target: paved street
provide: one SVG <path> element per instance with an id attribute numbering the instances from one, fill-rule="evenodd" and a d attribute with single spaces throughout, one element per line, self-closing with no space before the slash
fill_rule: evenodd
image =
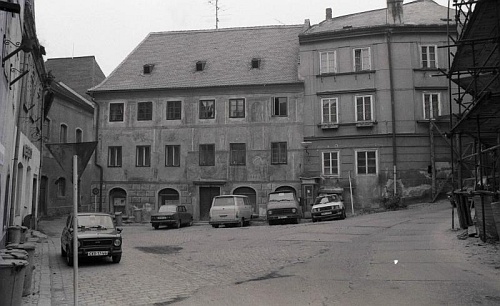
<path id="1" fill-rule="evenodd" d="M 426 205 L 402 211 L 357 216 L 344 220 L 315 223 L 305 222 L 298 225 L 254 225 L 242 228 L 213 228 L 206 224 L 199 224 L 191 227 L 155 230 L 147 224 L 124 225 L 124 255 L 120 264 L 106 262 L 82 262 L 79 271 L 79 305 L 345 305 L 438 305 L 442 304 L 465 305 L 498 305 L 500 301 L 500 265 L 500 261 L 486 264 L 464 250 L 464 245 L 451 230 L 451 212 L 449 203 L 445 201 L 437 204 Z M 41 221 L 40 227 L 49 237 L 44 245 L 50 266 L 50 304 L 55 305 L 73 305 L 73 271 L 60 255 L 59 235 L 62 219 Z"/>

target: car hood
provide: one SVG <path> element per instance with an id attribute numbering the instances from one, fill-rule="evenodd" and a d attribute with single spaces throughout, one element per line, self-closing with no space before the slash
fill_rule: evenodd
<path id="1" fill-rule="evenodd" d="M 327 207 L 335 205 L 340 205 L 342 207 L 345 205 L 341 202 L 327 202 L 329 203 L 325 203 L 317 204 L 313 205 L 312 208 L 318 208 Z"/>
<path id="2" fill-rule="evenodd" d="M 176 214 L 176 212 L 163 212 L 161 213 L 154 213 L 150 215 L 152 216 L 172 216 Z"/>
<path id="3" fill-rule="evenodd" d="M 113 229 L 100 230 L 96 230 L 92 229 L 93 230 L 79 230 L 78 233 L 78 237 L 79 239 L 92 238 L 114 238 L 120 235 L 117 230 Z"/>
<path id="4" fill-rule="evenodd" d="M 288 208 L 292 207 L 297 208 L 298 204 L 294 201 L 290 200 L 285 200 L 287 201 L 272 201 L 268 202 L 267 207 L 267 209 L 286 208 Z"/>

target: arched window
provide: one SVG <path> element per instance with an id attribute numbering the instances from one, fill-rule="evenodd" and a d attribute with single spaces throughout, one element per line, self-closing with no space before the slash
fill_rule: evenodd
<path id="1" fill-rule="evenodd" d="M 167 204 L 171 204 L 178 205 L 180 204 L 180 198 L 179 194 L 175 189 L 169 188 L 164 188 L 166 189 L 162 189 L 159 193 L 159 206 Z"/>
<path id="2" fill-rule="evenodd" d="M 62 177 L 58 178 L 55 183 L 57 187 L 57 196 L 60 197 L 65 197 L 66 195 L 66 179 Z"/>
<path id="3" fill-rule="evenodd" d="M 127 195 L 126 191 L 120 188 L 113 188 L 109 193 L 109 199 L 112 207 L 112 211 L 116 213 L 117 212 L 121 212 L 122 214 L 126 214 L 127 210 L 127 205 L 126 201 Z"/>
<path id="4" fill-rule="evenodd" d="M 67 141 L 67 126 L 66 124 L 62 124 L 60 125 L 60 129 L 59 142 L 62 143 L 66 143 Z"/>
<path id="5" fill-rule="evenodd" d="M 77 128 L 76 130 L 75 137 L 75 142 L 78 143 L 83 142 L 83 131 L 81 129 Z"/>
<path id="6" fill-rule="evenodd" d="M 288 186 L 283 186 L 276 188 L 275 192 L 286 191 L 290 191 L 294 193 L 295 194 L 296 194 L 296 190 L 292 187 Z"/>
<path id="7" fill-rule="evenodd" d="M 240 188 L 236 188 L 233 192 L 234 195 L 243 195 L 248 197 L 249 201 L 251 204 L 255 213 L 258 213 L 258 207 L 256 201 L 256 191 L 253 189 L 249 187 L 238 187 Z"/>

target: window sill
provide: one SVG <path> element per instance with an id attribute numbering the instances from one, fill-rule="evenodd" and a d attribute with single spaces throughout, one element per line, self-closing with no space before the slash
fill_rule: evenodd
<path id="1" fill-rule="evenodd" d="M 373 70 L 365 70 L 361 71 L 356 71 L 337 73 L 325 73 L 316 75 L 317 78 L 335 76 L 353 75 L 368 74 L 374 73 L 377 71 Z"/>
<path id="2" fill-rule="evenodd" d="M 356 122 L 356 127 L 363 128 L 367 128 L 372 127 L 374 126 L 376 122 L 372 121 L 367 121 L 365 122 Z"/>
<path id="3" fill-rule="evenodd" d="M 320 123 L 322 124 L 318 124 L 318 128 L 319 127 L 324 130 L 331 129 L 338 129 L 339 126 L 338 123 Z"/>

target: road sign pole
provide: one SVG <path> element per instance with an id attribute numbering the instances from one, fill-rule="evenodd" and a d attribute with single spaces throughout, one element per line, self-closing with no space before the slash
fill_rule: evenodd
<path id="1" fill-rule="evenodd" d="M 73 211 L 74 215 L 73 230 L 73 259 L 74 281 L 74 305 L 78 306 L 78 240 L 77 236 L 78 230 L 78 220 L 77 216 L 78 212 L 78 156 L 74 154 L 73 159 Z"/>

